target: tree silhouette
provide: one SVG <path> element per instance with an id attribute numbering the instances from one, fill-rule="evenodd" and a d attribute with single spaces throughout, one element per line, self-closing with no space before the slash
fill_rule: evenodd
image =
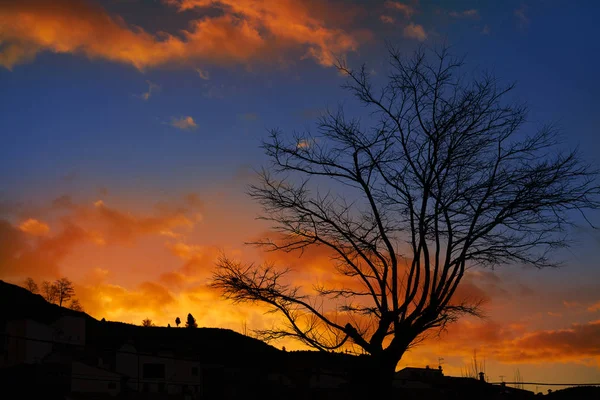
<path id="1" fill-rule="evenodd" d="M 176 326 L 178 327 L 180 325 L 181 321 L 179 317 L 178 316 L 175 320 Z"/>
<path id="2" fill-rule="evenodd" d="M 80 303 L 78 299 L 74 298 L 75 299 L 72 299 L 68 307 L 70 309 L 76 311 L 83 312 L 84 310 Z"/>
<path id="3" fill-rule="evenodd" d="M 56 288 L 56 299 L 55 299 L 58 303 L 58 305 L 62 307 L 63 302 L 70 300 L 74 296 L 75 292 L 73 284 L 70 280 L 65 277 L 56 280 L 54 284 Z"/>
<path id="4" fill-rule="evenodd" d="M 58 297 L 58 292 L 57 288 L 55 284 L 48 281 L 43 281 L 42 284 L 42 295 L 47 302 L 51 303 L 55 303 Z"/>
<path id="5" fill-rule="evenodd" d="M 189 313 L 187 317 L 185 328 L 197 328 L 198 326 L 196 321 L 194 317 L 193 317 L 191 313 Z"/>
<path id="6" fill-rule="evenodd" d="M 328 113 L 319 120 L 317 133 L 295 134 L 293 139 L 274 129 L 263 147 L 272 164 L 260 173 L 261 183 L 250 186 L 249 195 L 263 206 L 263 219 L 272 223 L 277 235 L 254 244 L 272 251 L 294 252 L 317 247 L 331 251 L 331 270 L 341 276 L 333 286 L 315 282 L 313 291 L 291 284 L 290 270 L 269 264 L 245 264 L 224 256 L 218 261 L 211 285 L 234 302 L 264 302 L 285 318 L 286 325 L 258 332 L 265 339 L 292 337 L 325 352 L 352 344 L 370 353 L 374 368 L 373 379 L 379 379 L 380 386 L 391 386 L 394 369 L 407 349 L 421 340 L 431 328 L 443 328 L 462 314 L 478 314 L 478 302 L 457 301 L 453 297 L 466 271 L 470 266 L 491 267 L 512 262 L 542 268 L 558 265 L 550 256 L 550 251 L 567 246 L 568 229 L 574 224 L 573 214 L 600 208 L 596 171 L 581 162 L 576 151 L 559 151 L 556 131 L 549 125 L 529 135 L 520 132 L 526 122 L 527 108 L 506 100 L 514 85 L 503 87 L 490 74 L 466 79 L 460 70 L 464 63 L 444 50 L 434 51 L 419 50 L 410 58 L 403 58 L 395 48 L 389 48 L 391 70 L 386 84 L 377 90 L 365 66 L 355 71 L 342 62 L 337 68 L 348 78 L 345 88 L 371 111 L 372 126 L 364 126 L 358 119 L 345 117 L 343 110 Z"/>
<path id="7" fill-rule="evenodd" d="M 36 294 L 40 291 L 39 290 L 37 283 L 30 277 L 29 277 L 25 279 L 24 284 L 24 288 L 31 292 L 31 293 Z"/>
<path id="8" fill-rule="evenodd" d="M 145 327 L 151 327 L 155 326 L 152 321 L 151 319 L 147 318 L 142 321 L 142 326 Z"/>

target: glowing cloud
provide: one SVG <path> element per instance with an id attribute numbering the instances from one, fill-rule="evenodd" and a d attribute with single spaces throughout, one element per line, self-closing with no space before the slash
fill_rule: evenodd
<path id="1" fill-rule="evenodd" d="M 45 223 L 33 218 L 29 218 L 20 224 L 19 227 L 20 230 L 34 236 L 43 236 L 47 234 L 50 230 L 49 226 Z"/>
<path id="2" fill-rule="evenodd" d="M 193 130 L 197 128 L 197 124 L 191 116 L 184 116 L 186 117 L 174 118 L 172 120 L 171 125 L 177 128 L 184 130 Z"/>
<path id="3" fill-rule="evenodd" d="M 289 50 L 300 50 L 323 65 L 332 65 L 334 59 L 333 54 L 355 50 L 359 44 L 354 37 L 343 30 L 329 27 L 320 14 L 314 15 L 306 4 L 290 0 L 282 0 L 267 2 L 255 0 L 226 0 L 222 1 L 202 0 L 168 0 L 163 3 L 185 10 L 195 8 L 221 10 L 221 14 L 214 16 L 201 14 L 176 36 L 166 32 L 150 33 L 138 27 L 131 26 L 118 16 L 110 15 L 98 5 L 82 0 L 20 0 L 16 1 L 0 1 L 0 34 L 3 44 L 0 54 L 0 65 L 10 69 L 19 64 L 33 60 L 38 53 L 46 51 L 62 54 L 82 54 L 92 59 L 98 58 L 131 65 L 140 69 L 172 63 L 181 65 L 201 61 L 213 63 L 246 63 L 259 60 L 277 59 L 276 55 Z"/>
<path id="4" fill-rule="evenodd" d="M 358 44 L 355 38 L 342 30 L 327 27 L 325 20 L 330 13 L 335 11 L 325 9 L 316 2 L 300 2 L 291 0 L 264 1 L 260 0 L 166 0 L 167 3 L 178 6 L 180 10 L 211 8 L 219 9 L 227 15 L 235 15 L 262 39 L 269 42 L 270 47 L 276 44 L 265 37 L 271 36 L 287 46 L 300 45 L 306 47 L 306 55 L 315 59 L 321 64 L 327 66 L 333 65 L 337 54 L 357 49 Z M 258 35 L 261 31 L 266 31 L 269 35 Z M 320 10 L 320 13 L 311 10 Z"/>

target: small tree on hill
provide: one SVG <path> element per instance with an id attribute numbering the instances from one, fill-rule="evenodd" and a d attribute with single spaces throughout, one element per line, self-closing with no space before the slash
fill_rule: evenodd
<path id="1" fill-rule="evenodd" d="M 187 317 L 186 325 L 186 328 L 196 328 L 198 327 L 197 323 L 195 319 L 190 312 Z"/>
<path id="2" fill-rule="evenodd" d="M 70 280 L 64 277 L 57 280 L 54 284 L 56 288 L 56 300 L 58 303 L 58 305 L 62 307 L 63 303 L 69 300 L 74 296 L 75 292 L 74 285 Z"/>
<path id="3" fill-rule="evenodd" d="M 176 326 L 178 327 L 180 325 L 181 321 L 179 317 L 178 316 L 175 320 Z"/>
<path id="4" fill-rule="evenodd" d="M 84 310 L 80 303 L 78 299 L 74 298 L 75 299 L 72 299 L 68 307 L 70 309 L 76 311 L 83 312 Z"/>
<path id="5" fill-rule="evenodd" d="M 48 281 L 43 281 L 42 284 L 42 295 L 47 302 L 51 303 L 55 303 L 58 295 L 57 288 L 54 284 Z"/>
<path id="6" fill-rule="evenodd" d="M 154 325 L 151 319 L 147 318 L 142 321 L 142 326 L 145 327 L 153 327 Z"/>
<path id="7" fill-rule="evenodd" d="M 40 291 L 39 290 L 37 283 L 30 277 L 28 277 L 24 282 L 24 288 L 31 292 L 31 293 L 36 294 Z"/>

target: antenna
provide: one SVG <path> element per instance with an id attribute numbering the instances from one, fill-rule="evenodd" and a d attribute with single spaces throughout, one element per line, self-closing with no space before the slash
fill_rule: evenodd
<path id="1" fill-rule="evenodd" d="M 441 366 L 444 360 L 444 358 L 438 357 L 438 367 L 442 367 Z"/>

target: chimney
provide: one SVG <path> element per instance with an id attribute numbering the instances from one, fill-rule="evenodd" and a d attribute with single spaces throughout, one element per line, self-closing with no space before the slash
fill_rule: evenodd
<path id="1" fill-rule="evenodd" d="M 479 372 L 479 379 L 481 382 L 485 382 L 485 376 L 484 372 Z"/>

